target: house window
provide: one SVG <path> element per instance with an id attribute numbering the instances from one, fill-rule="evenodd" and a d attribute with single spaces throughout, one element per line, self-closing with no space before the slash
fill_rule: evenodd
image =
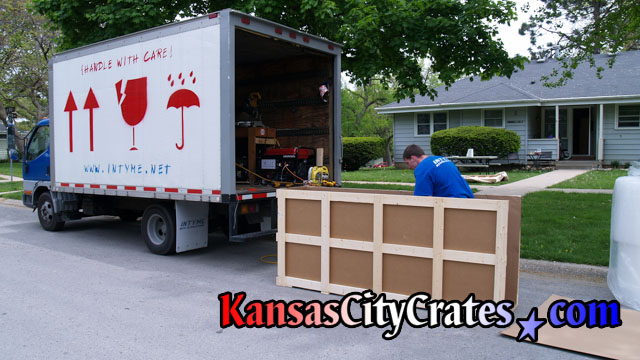
<path id="1" fill-rule="evenodd" d="M 416 129 L 416 135 L 430 135 L 430 114 L 426 113 L 428 114 L 417 114 Z"/>
<path id="2" fill-rule="evenodd" d="M 441 130 L 447 129 L 447 113 L 434 113 L 433 116 L 433 132 L 435 132 Z"/>
<path id="3" fill-rule="evenodd" d="M 618 107 L 617 128 L 636 128 L 640 127 L 640 105 L 621 105 Z"/>
<path id="4" fill-rule="evenodd" d="M 417 114 L 416 119 L 416 136 L 424 136 L 432 134 L 434 132 L 448 128 L 448 116 L 447 112 L 438 112 L 436 113 L 423 113 Z"/>
<path id="5" fill-rule="evenodd" d="M 499 109 L 497 110 L 484 110 L 483 112 L 484 126 L 493 127 L 504 127 L 504 109 Z"/>
<path id="6" fill-rule="evenodd" d="M 551 138 L 556 138 L 555 130 L 556 128 L 555 108 L 545 108 L 543 111 L 543 119 L 541 124 L 542 132 L 542 138 L 550 139 Z M 567 126 L 568 110 L 565 108 L 559 110 L 559 120 L 560 138 L 568 141 L 567 134 L 568 129 Z"/>

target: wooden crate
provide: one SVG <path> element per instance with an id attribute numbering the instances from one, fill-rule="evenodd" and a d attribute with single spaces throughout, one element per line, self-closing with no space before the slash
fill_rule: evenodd
<path id="1" fill-rule="evenodd" d="M 510 197 L 505 200 L 417 197 L 405 192 L 383 191 L 360 191 L 352 189 L 298 188 L 278 190 L 278 232 L 277 236 L 278 258 L 277 285 L 296 287 L 343 295 L 350 292 L 370 289 L 377 293 L 385 292 L 389 298 L 400 299 L 419 291 L 429 292 L 434 299 L 463 300 L 471 293 L 475 293 L 477 299 L 498 301 L 506 299 L 517 302 L 520 230 L 520 197 Z"/>

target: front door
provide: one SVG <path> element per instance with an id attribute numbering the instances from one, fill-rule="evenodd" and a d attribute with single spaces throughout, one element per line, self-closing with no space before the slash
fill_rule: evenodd
<path id="1" fill-rule="evenodd" d="M 571 133 L 572 137 L 571 141 L 572 145 L 572 152 L 573 156 L 583 156 L 588 157 L 592 155 L 594 150 L 592 144 L 592 138 L 595 134 L 590 115 L 590 108 L 575 108 L 572 112 L 572 129 Z"/>

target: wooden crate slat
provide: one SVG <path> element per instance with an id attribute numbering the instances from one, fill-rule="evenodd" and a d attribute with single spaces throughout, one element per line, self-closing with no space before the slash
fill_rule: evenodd
<path id="1" fill-rule="evenodd" d="M 435 199 L 433 231 L 433 257 L 432 280 L 432 296 L 435 298 L 442 298 L 443 294 L 443 258 L 444 236 L 444 205 L 441 199 Z"/>
<path id="2" fill-rule="evenodd" d="M 321 289 L 322 293 L 329 293 L 330 267 L 330 243 L 329 245 L 330 237 L 330 207 L 329 194 L 325 192 L 322 192 L 321 199 L 321 235 L 322 239 L 321 250 Z"/>
<path id="3" fill-rule="evenodd" d="M 496 259 L 497 258 L 495 254 L 489 254 L 473 252 L 462 251 L 456 250 L 446 250 L 446 248 L 443 252 L 443 260 L 453 261 L 473 263 L 479 264 L 490 265 L 496 265 L 497 262 Z"/>
<path id="4" fill-rule="evenodd" d="M 494 271 L 494 301 L 498 301 L 505 298 L 507 255 L 507 243 L 508 211 L 508 203 L 500 203 L 498 206 L 496 220 L 496 262 Z"/>
<path id="5" fill-rule="evenodd" d="M 373 238 L 373 291 L 378 294 L 382 292 L 383 266 L 383 256 L 382 252 L 383 240 L 383 200 L 381 196 L 377 196 L 374 198 L 373 217 L 374 230 L 373 233 L 374 237 Z"/>
<path id="6" fill-rule="evenodd" d="M 393 244 L 383 244 L 382 248 L 382 252 L 385 254 L 408 256 L 424 258 L 433 258 L 433 248 L 429 248 L 416 246 L 403 245 Z"/>

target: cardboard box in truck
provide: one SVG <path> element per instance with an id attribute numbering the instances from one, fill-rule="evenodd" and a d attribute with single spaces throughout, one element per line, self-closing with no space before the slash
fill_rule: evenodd
<path id="1" fill-rule="evenodd" d="M 45 230 L 61 230 L 66 221 L 97 215 L 116 215 L 127 221 L 141 219 L 142 237 L 153 252 L 163 254 L 207 246 L 207 233 L 216 230 L 224 231 L 233 242 L 276 232 L 275 187 L 301 183 L 313 165 L 328 166 L 330 180 L 340 182 L 341 153 L 340 130 L 340 45 L 266 20 L 231 10 L 224 10 L 209 15 L 132 34 L 57 54 L 50 60 L 50 119 L 41 121 L 31 133 L 24 161 L 25 188 L 24 205 L 38 209 L 39 220 Z"/>

